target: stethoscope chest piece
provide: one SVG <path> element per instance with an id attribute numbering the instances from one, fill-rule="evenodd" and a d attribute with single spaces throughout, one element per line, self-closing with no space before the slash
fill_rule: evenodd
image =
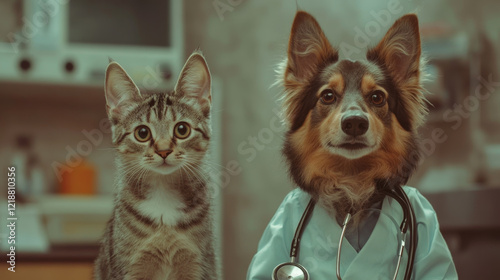
<path id="1" fill-rule="evenodd" d="M 273 280 L 309 280 L 309 275 L 306 269 L 301 265 L 297 263 L 289 262 L 285 263 L 283 263 L 279 265 L 274 269 L 272 277 Z"/>

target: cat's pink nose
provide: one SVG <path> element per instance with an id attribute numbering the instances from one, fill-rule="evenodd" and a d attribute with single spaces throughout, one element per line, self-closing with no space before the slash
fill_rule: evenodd
<path id="1" fill-rule="evenodd" d="M 160 151 L 156 150 L 155 152 L 164 159 L 171 153 L 172 153 L 172 150 L 162 150 Z"/>

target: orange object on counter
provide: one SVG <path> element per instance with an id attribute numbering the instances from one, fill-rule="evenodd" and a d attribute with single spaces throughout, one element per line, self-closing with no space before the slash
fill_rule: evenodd
<path id="1" fill-rule="evenodd" d="M 95 194 L 96 188 L 96 168 L 91 164 L 84 160 L 79 165 L 73 168 L 71 172 L 67 171 L 61 174 L 62 181 L 60 183 L 60 194 L 83 194 L 87 195 L 91 194 Z"/>

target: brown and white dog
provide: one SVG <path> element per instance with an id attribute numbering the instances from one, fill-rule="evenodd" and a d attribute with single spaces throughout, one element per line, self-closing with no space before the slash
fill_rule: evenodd
<path id="1" fill-rule="evenodd" d="M 287 160 L 291 176 L 297 185 L 309 194 L 338 218 L 342 219 L 347 212 L 354 213 L 380 199 L 382 190 L 406 183 L 419 160 L 417 140 L 417 128 L 423 123 L 427 110 L 421 82 L 421 50 L 417 15 L 412 14 L 406 15 L 397 20 L 380 42 L 373 48 L 367 51 L 366 59 L 357 61 L 340 60 L 338 52 L 329 42 L 316 20 L 308 13 L 299 11 L 294 20 L 288 47 L 288 56 L 279 68 L 279 82 L 284 86 L 283 101 L 285 119 L 288 125 L 283 152 Z"/>

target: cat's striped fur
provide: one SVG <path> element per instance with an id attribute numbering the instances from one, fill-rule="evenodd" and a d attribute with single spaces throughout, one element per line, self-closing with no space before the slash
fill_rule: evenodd
<path id="1" fill-rule="evenodd" d="M 95 266 L 95 279 L 218 279 L 212 227 L 210 181 L 206 168 L 208 147 L 211 134 L 210 125 L 211 82 L 208 67 L 202 55 L 195 51 L 185 64 L 173 93 L 142 94 L 124 70 L 115 62 L 111 62 L 107 69 L 105 86 L 108 115 L 112 124 L 112 138 L 117 150 L 117 161 L 118 176 L 116 180 L 117 189 L 113 213 L 106 230 Z M 185 139 L 186 125 L 190 128 Z"/>

